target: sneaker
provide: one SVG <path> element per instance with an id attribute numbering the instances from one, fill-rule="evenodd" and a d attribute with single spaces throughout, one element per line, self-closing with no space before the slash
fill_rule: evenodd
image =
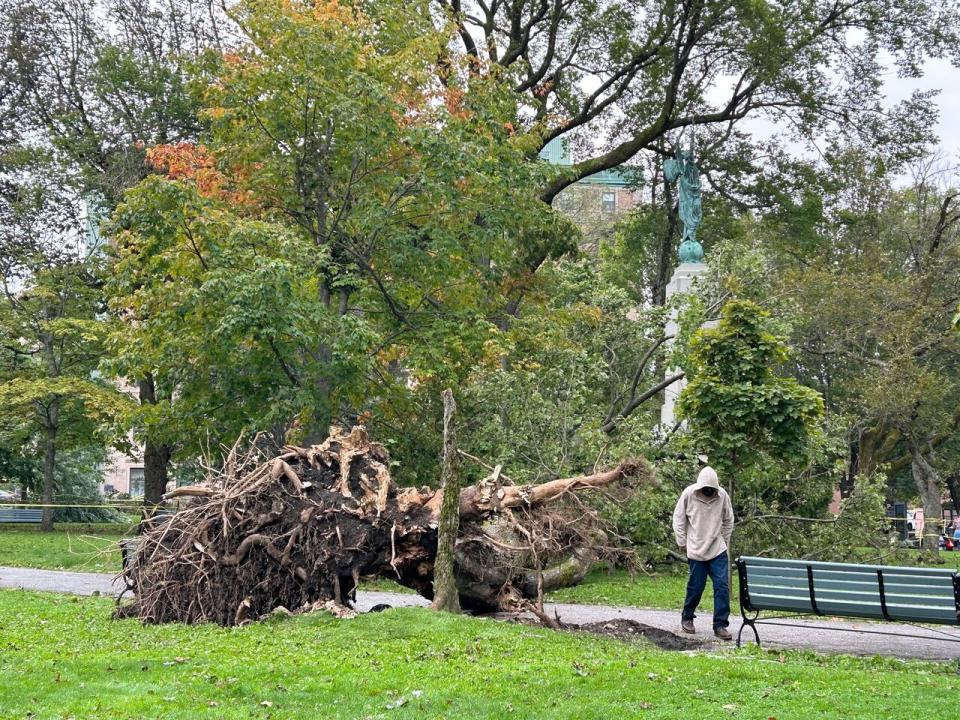
<path id="1" fill-rule="evenodd" d="M 681 620 L 681 629 L 685 632 L 691 634 L 695 634 L 696 632 L 693 620 Z"/>
<path id="2" fill-rule="evenodd" d="M 722 627 L 720 628 L 716 628 L 714 631 L 715 636 L 720 639 L 725 641 L 729 641 L 733 639 L 732 635 L 726 627 Z"/>

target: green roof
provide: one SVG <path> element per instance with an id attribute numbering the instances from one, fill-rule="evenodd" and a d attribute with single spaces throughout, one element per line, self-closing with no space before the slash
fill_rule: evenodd
<path id="1" fill-rule="evenodd" d="M 592 185 L 600 185 L 612 187 L 629 187 L 635 185 L 641 171 L 637 168 L 626 166 L 598 172 L 580 180 L 577 184 Z M 555 165 L 568 166 L 572 164 L 568 140 L 559 137 L 551 140 L 539 153 L 539 157 Z"/>

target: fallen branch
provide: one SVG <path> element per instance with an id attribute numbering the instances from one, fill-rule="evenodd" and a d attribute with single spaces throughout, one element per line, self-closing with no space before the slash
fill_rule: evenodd
<path id="1" fill-rule="evenodd" d="M 174 499 L 180 497 L 210 497 L 214 495 L 216 491 L 212 488 L 205 486 L 183 486 L 172 490 L 163 495 L 163 499 Z"/>

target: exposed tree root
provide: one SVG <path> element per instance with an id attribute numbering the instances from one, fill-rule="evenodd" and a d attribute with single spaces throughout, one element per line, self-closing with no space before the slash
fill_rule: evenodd
<path id="1" fill-rule="evenodd" d="M 222 475 L 206 485 L 177 489 L 170 496 L 189 497 L 189 505 L 143 535 L 123 574 L 137 597 L 116 611 L 123 617 L 138 617 L 145 622 L 215 622 L 225 626 L 245 623 L 277 610 L 347 604 L 361 576 L 387 576 L 431 599 L 440 492 L 428 489 L 397 489 L 389 475 L 387 451 L 369 440 L 362 426 L 347 433 L 334 429 L 326 442 L 309 448 L 287 447 L 280 456 L 263 463 L 253 453 L 238 461 L 235 447 Z M 578 582 L 610 542 L 595 513 L 579 501 L 577 493 L 630 479 L 651 480 L 650 470 L 643 462 L 630 462 L 608 471 L 531 486 L 505 485 L 499 472 L 460 492 L 461 527 L 455 551 L 457 587 L 463 608 L 484 611 L 528 609 L 545 591 Z"/>

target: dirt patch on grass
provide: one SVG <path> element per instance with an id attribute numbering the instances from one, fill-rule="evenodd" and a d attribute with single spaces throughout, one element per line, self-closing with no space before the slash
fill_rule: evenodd
<path id="1" fill-rule="evenodd" d="M 566 625 L 568 629 L 599 635 L 614 637 L 621 640 L 634 641 L 642 637 L 656 645 L 661 649 L 679 651 L 697 649 L 703 645 L 702 641 L 677 635 L 669 631 L 647 625 L 630 619 L 619 618 L 610 620 L 578 625 Z"/>
<path id="2" fill-rule="evenodd" d="M 611 637 L 625 641 L 636 641 L 642 638 L 665 650 L 678 651 L 694 650 L 703 647 L 708 641 L 681 636 L 666 630 L 641 623 L 637 621 L 623 618 L 617 618 L 608 620 L 581 624 L 562 622 L 560 627 L 555 629 L 562 631 L 589 633 L 593 635 Z M 493 616 L 494 618 L 529 625 L 545 627 L 540 621 L 530 616 L 518 616 L 502 613 Z"/>

